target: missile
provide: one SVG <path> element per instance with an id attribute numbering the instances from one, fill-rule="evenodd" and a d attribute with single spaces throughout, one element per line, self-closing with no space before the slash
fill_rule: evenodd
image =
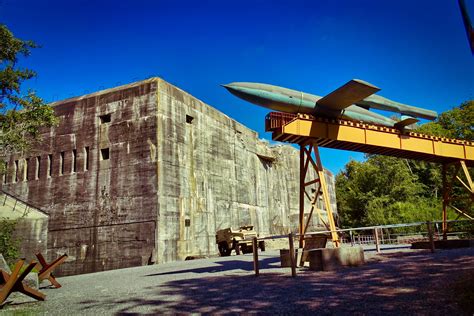
<path id="1" fill-rule="evenodd" d="M 343 119 L 398 128 L 402 129 L 417 122 L 419 117 L 430 120 L 437 118 L 437 113 L 433 111 L 408 105 L 393 101 L 378 95 L 373 94 L 381 90 L 370 83 L 357 79 L 353 79 L 324 97 L 282 87 L 267 84 L 246 82 L 238 82 L 222 85 L 232 94 L 246 101 L 276 111 L 290 113 L 300 113 L 339 119 Z M 401 121 L 396 121 L 377 113 L 370 111 L 371 108 L 393 112 L 401 114 Z"/>

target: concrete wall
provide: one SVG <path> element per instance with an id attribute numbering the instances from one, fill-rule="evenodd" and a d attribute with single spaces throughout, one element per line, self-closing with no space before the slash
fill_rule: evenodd
<path id="1" fill-rule="evenodd" d="M 58 127 L 45 131 L 41 143 L 36 146 L 37 150 L 28 155 L 28 180 L 21 177 L 15 183 L 15 160 L 22 161 L 20 157 L 10 156 L 8 182 L 2 186 L 6 191 L 13 193 L 48 213 L 49 217 L 47 258 L 53 259 L 66 252 L 69 256 L 68 261 L 60 267 L 58 273 L 64 275 L 90 272 L 146 264 L 153 253 L 156 223 L 156 163 L 150 153 L 149 139 L 155 141 L 156 84 L 152 81 L 137 84 L 60 102 L 54 104 L 55 110 L 61 121 Z M 101 159 L 101 149 L 110 149 L 110 160 Z M 102 123 L 99 116 L 110 113 L 112 121 Z M 36 156 L 40 156 L 40 170 L 37 178 Z M 74 149 L 76 153 L 76 167 L 74 171 Z"/>
<path id="2" fill-rule="evenodd" d="M 45 253 L 47 249 L 48 223 L 48 216 L 39 210 L 32 207 L 12 196 L 7 195 L 0 191 L 0 221 L 10 221 L 14 222 L 15 228 L 13 232 L 12 240 L 18 243 L 20 255 L 28 260 L 37 260 L 35 254 L 39 252 Z"/>
<path id="3" fill-rule="evenodd" d="M 65 252 L 71 256 L 68 262 L 61 267 L 59 274 L 75 274 L 183 259 L 189 255 L 218 253 L 214 238 L 216 229 L 253 223 L 260 234 L 279 234 L 297 230 L 298 200 L 299 158 L 297 150 L 290 146 L 272 147 L 259 139 L 256 133 L 188 94 L 158 78 L 145 81 L 55 103 L 55 110 L 61 121 L 59 126 L 45 132 L 42 143 L 27 157 L 10 157 L 7 181 L 3 188 L 22 197 L 32 204 L 47 212 L 49 216 L 47 256 L 52 259 Z M 23 158 L 28 158 L 27 180 L 22 179 L 22 164 Z M 104 159 L 105 150 L 109 149 L 109 159 Z M 16 159 L 21 170 L 16 170 Z"/>

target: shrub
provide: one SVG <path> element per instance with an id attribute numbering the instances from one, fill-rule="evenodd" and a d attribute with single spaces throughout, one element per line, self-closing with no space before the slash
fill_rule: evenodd
<path id="1" fill-rule="evenodd" d="M 5 259 L 9 264 L 19 257 L 19 245 L 20 241 L 17 239 L 15 239 L 13 235 L 17 222 L 16 220 L 0 219 L 0 253 L 2 253 Z"/>

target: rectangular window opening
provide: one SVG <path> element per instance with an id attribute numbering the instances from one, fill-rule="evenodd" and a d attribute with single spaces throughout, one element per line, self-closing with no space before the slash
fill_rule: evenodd
<path id="1" fill-rule="evenodd" d="M 77 150 L 75 149 L 73 149 L 72 154 L 72 171 L 73 173 L 77 172 Z"/>
<path id="2" fill-rule="evenodd" d="M 100 122 L 101 124 L 110 123 L 111 121 L 111 114 L 109 113 L 110 114 L 101 115 L 99 116 Z"/>
<path id="3" fill-rule="evenodd" d="M 3 177 L 3 183 L 6 184 L 7 182 L 8 166 L 8 162 L 4 162 Z"/>
<path id="4" fill-rule="evenodd" d="M 52 168 L 53 158 L 52 154 L 48 154 L 48 177 L 51 178 L 52 174 Z"/>
<path id="5" fill-rule="evenodd" d="M 190 227 L 190 219 L 185 219 L 185 227 Z"/>
<path id="6" fill-rule="evenodd" d="M 29 180 L 28 177 L 28 168 L 30 159 L 28 158 L 27 158 L 23 160 L 23 181 L 27 181 Z"/>
<path id="7" fill-rule="evenodd" d="M 101 160 L 109 160 L 110 156 L 110 153 L 109 148 L 104 148 L 100 150 L 101 152 Z"/>
<path id="8" fill-rule="evenodd" d="M 18 160 L 15 160 L 14 165 L 14 171 L 13 175 L 14 175 L 13 181 L 15 184 L 18 180 L 18 174 L 19 164 Z"/>
<path id="9" fill-rule="evenodd" d="M 85 147 L 84 150 L 84 171 L 88 171 L 89 169 L 89 147 Z"/>
<path id="10" fill-rule="evenodd" d="M 64 174 L 64 162 L 65 152 L 61 152 L 60 154 L 59 169 L 59 174 L 62 175 Z"/>
<path id="11" fill-rule="evenodd" d="M 36 180 L 40 178 L 41 170 L 41 156 L 37 156 L 36 159 L 36 169 L 35 178 Z"/>
<path id="12" fill-rule="evenodd" d="M 186 123 L 191 124 L 192 124 L 192 123 L 194 119 L 195 118 L 189 115 L 186 115 Z"/>

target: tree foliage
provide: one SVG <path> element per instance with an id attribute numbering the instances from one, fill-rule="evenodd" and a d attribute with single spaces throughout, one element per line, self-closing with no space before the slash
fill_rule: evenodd
<path id="1" fill-rule="evenodd" d="M 24 81 L 34 78 L 36 74 L 33 70 L 19 66 L 19 58 L 29 56 L 31 49 L 38 47 L 33 41 L 26 41 L 16 38 L 10 30 L 4 25 L 0 25 L 0 155 L 4 157 L 9 154 L 15 152 L 21 152 L 27 150 L 33 141 L 37 140 L 41 127 L 47 127 L 56 124 L 57 120 L 51 107 L 45 104 L 41 98 L 32 90 L 22 91 L 21 87 Z"/>
<path id="2" fill-rule="evenodd" d="M 441 166 L 437 164 L 385 156 L 367 155 L 365 162 L 350 161 L 336 177 L 336 193 L 338 204 L 338 211 L 344 226 L 350 227 L 434 220 L 440 220 L 441 216 L 442 182 Z M 437 120 L 420 126 L 417 131 L 422 133 L 444 137 L 473 140 L 474 102 L 468 101 L 449 111 L 442 113 Z M 462 194 L 463 188 L 457 185 L 452 189 Z M 448 213 L 448 217 L 455 215 L 452 213 Z"/>
<path id="3" fill-rule="evenodd" d="M 37 47 L 33 41 L 26 41 L 16 38 L 10 30 L 4 25 L 0 25 L 0 161 L 12 153 L 21 153 L 26 151 L 34 141 L 39 140 L 39 135 L 42 127 L 49 127 L 55 125 L 57 121 L 52 108 L 44 103 L 42 99 L 36 95 L 34 91 L 22 91 L 22 84 L 27 80 L 34 78 L 36 74 L 33 70 L 19 66 L 19 58 L 29 56 L 31 49 Z M 13 238 L 13 234 L 16 225 L 16 221 L 0 219 L 0 251 L 7 260 L 17 259 L 19 242 Z M 0 162 L 0 173 L 5 172 L 5 164 Z"/>
<path id="4" fill-rule="evenodd" d="M 336 178 L 336 194 L 338 202 L 338 211 L 345 226 L 354 227 L 359 226 L 385 224 L 415 221 L 431 219 L 432 214 L 436 209 L 437 203 L 426 194 L 426 185 L 421 182 L 417 174 L 413 172 L 406 159 L 384 156 L 370 155 L 365 162 L 352 161 L 347 164 L 344 171 L 338 174 Z M 423 211 L 419 211 L 422 207 Z"/>
<path id="5" fill-rule="evenodd" d="M 424 124 L 418 127 L 417 131 L 421 133 L 435 136 L 460 139 L 474 141 L 474 100 L 470 100 L 465 102 L 464 102 L 458 107 L 456 107 L 451 110 L 441 113 L 435 121 Z"/>
<path id="6" fill-rule="evenodd" d="M 19 252 L 19 240 L 14 238 L 14 232 L 17 222 L 16 220 L 10 220 L 0 219 L 0 252 L 8 263 L 12 263 L 16 259 L 18 258 Z"/>

